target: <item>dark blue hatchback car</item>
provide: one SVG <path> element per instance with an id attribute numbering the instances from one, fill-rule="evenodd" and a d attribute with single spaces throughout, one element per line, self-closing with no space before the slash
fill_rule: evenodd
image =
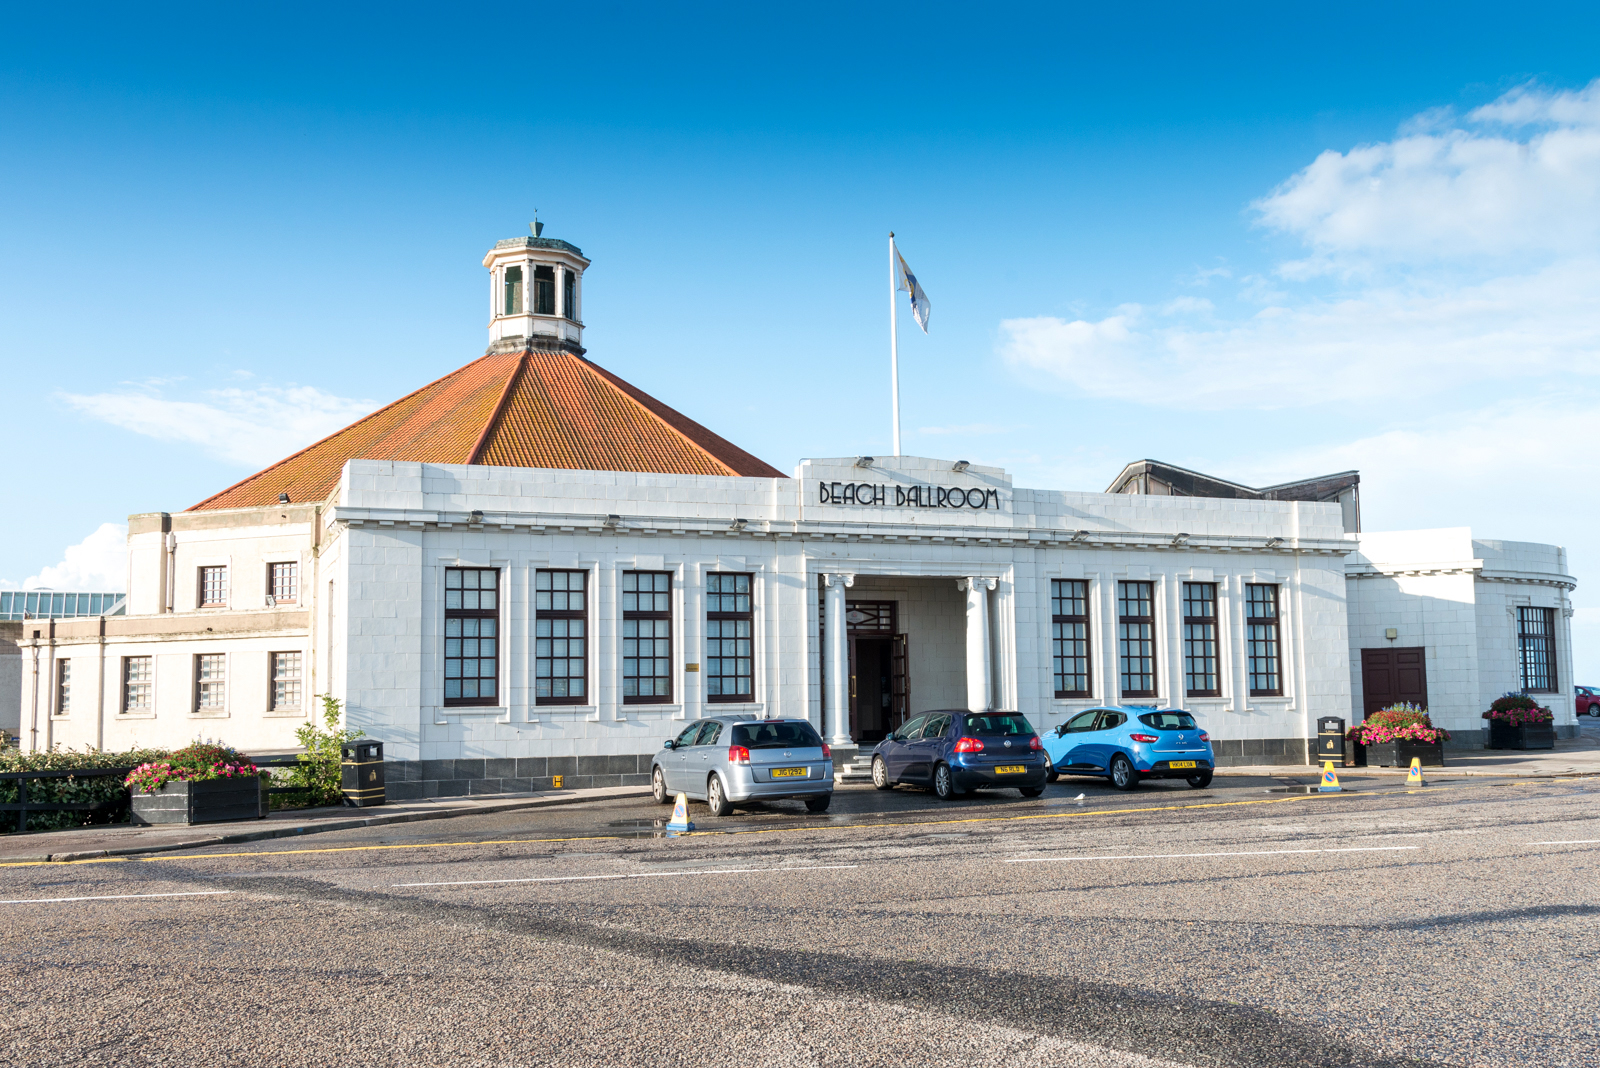
<path id="1" fill-rule="evenodd" d="M 1014 712 L 970 712 L 963 710 L 938 710 L 914 717 L 884 739 L 873 751 L 872 770 L 874 786 L 885 791 L 902 782 L 929 787 L 943 800 L 980 788 L 1018 788 L 1025 797 L 1040 797 L 1046 786 L 1049 764 L 1040 738 L 1024 715 Z"/>

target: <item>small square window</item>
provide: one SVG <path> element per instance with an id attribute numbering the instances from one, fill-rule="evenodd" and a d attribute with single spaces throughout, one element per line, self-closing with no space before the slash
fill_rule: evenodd
<path id="1" fill-rule="evenodd" d="M 199 604 L 201 608 L 214 607 L 227 607 L 227 566 L 206 566 L 199 569 Z"/>

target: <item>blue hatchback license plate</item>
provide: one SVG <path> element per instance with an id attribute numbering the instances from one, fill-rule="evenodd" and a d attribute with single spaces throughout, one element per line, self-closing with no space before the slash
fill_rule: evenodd
<path id="1" fill-rule="evenodd" d="M 1186 761 L 1169 761 L 1169 767 L 1175 769 L 1191 769 L 1197 767 L 1197 762 L 1192 760 Z"/>

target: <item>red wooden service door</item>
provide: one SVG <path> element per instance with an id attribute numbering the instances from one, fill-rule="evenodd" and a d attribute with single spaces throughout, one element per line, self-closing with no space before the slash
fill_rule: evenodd
<path id="1" fill-rule="evenodd" d="M 1361 655 L 1364 697 L 1363 704 L 1363 718 L 1389 705 L 1400 702 L 1408 702 L 1427 708 L 1425 651 L 1423 647 L 1397 648 L 1363 649 Z"/>

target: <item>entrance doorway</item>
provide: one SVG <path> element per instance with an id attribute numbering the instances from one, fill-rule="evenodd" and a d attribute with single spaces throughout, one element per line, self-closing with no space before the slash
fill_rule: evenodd
<path id="1" fill-rule="evenodd" d="M 1427 695 L 1424 647 L 1361 649 L 1362 676 L 1364 697 L 1363 718 L 1394 703 L 1408 702 L 1427 708 Z"/>
<path id="2" fill-rule="evenodd" d="M 909 710 L 909 685 L 905 634 L 898 633 L 897 602 L 850 601 L 845 605 L 849 654 L 849 690 L 851 734 L 858 743 L 879 742 L 907 718 Z"/>

